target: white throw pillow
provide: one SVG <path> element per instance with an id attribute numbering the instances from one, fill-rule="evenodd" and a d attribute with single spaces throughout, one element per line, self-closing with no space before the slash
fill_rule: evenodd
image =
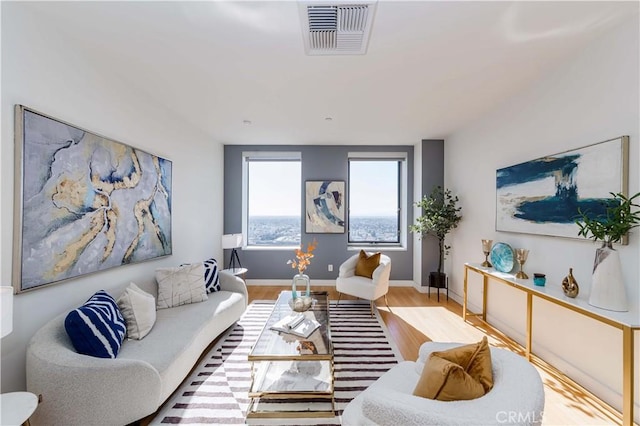
<path id="1" fill-rule="evenodd" d="M 139 340 L 145 337 L 151 330 L 156 320 L 156 302 L 154 297 L 150 294 L 140 289 L 135 283 L 131 282 L 116 302 L 127 324 L 127 333 L 129 338 Z"/>
<path id="2" fill-rule="evenodd" d="M 198 263 L 170 268 L 160 268 L 156 270 L 156 278 L 158 285 L 158 290 L 157 309 L 163 309 L 198 302 L 204 301 L 208 299 L 204 283 L 204 267 L 201 261 Z"/>

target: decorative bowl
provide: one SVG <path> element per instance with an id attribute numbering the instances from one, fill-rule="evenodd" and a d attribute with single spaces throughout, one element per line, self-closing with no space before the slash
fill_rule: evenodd
<path id="1" fill-rule="evenodd" d="M 314 301 L 311 297 L 307 296 L 302 296 L 294 299 L 290 299 L 288 303 L 291 309 L 296 312 L 303 312 L 308 310 L 312 306 Z"/>
<path id="2" fill-rule="evenodd" d="M 514 265 L 514 252 L 510 245 L 506 244 L 507 243 L 497 242 L 491 250 L 490 258 L 493 265 L 494 269 L 500 272 L 508 273 L 513 269 Z"/>

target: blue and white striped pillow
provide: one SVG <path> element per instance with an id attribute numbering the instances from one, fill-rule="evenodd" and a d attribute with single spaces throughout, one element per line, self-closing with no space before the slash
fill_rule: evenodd
<path id="1" fill-rule="evenodd" d="M 71 340 L 74 347 L 78 353 L 101 358 L 116 358 L 126 333 L 126 323 L 114 299 L 104 290 L 99 290 L 85 304 L 69 313 L 65 319 L 65 329 Z"/>
<path id="2" fill-rule="evenodd" d="M 211 258 L 204 261 L 203 263 L 205 271 L 204 274 L 205 287 L 207 293 L 211 293 L 216 292 L 221 290 L 220 286 L 218 270 L 217 261 Z"/>

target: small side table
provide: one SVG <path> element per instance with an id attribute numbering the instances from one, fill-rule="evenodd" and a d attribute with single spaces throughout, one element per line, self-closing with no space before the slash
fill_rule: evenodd
<path id="1" fill-rule="evenodd" d="M 0 405 L 1 409 L 0 418 L 0 424 L 5 425 L 20 425 L 25 424 L 29 425 L 29 419 L 36 409 L 38 404 L 38 398 L 35 394 L 28 392 L 13 392 L 9 393 L 0 394 Z"/>
<path id="2" fill-rule="evenodd" d="M 230 273 L 233 275 L 241 277 L 245 282 L 246 280 L 246 274 L 249 270 L 246 268 L 241 267 L 239 268 L 223 269 L 223 271 Z"/>

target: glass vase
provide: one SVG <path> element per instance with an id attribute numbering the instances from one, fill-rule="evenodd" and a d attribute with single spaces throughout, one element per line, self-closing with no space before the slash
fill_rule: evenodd
<path id="1" fill-rule="evenodd" d="M 303 297 L 305 296 L 308 297 L 310 296 L 310 281 L 309 277 L 305 274 L 297 274 L 293 277 L 292 288 L 292 298 L 295 299 L 298 297 L 298 291 L 300 291 L 300 296 Z"/>

